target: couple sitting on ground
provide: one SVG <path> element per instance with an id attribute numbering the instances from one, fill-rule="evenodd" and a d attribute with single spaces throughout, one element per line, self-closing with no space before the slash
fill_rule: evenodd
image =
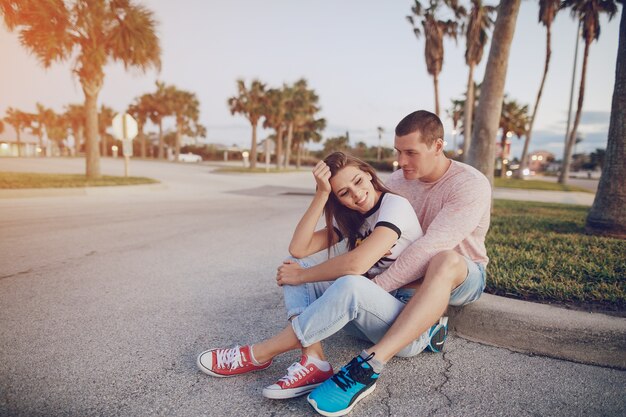
<path id="1" fill-rule="evenodd" d="M 443 316 L 448 305 L 463 305 L 479 299 L 485 285 L 485 267 L 488 261 L 484 241 L 490 219 L 491 187 L 484 175 L 467 165 L 447 159 L 443 151 L 443 127 L 439 118 L 428 111 L 417 111 L 405 117 L 396 128 L 395 144 L 400 170 L 391 175 L 386 187 L 368 164 L 340 152 L 333 153 L 317 164 L 313 171 L 317 187 L 313 200 L 295 229 L 289 248 L 292 256 L 277 269 L 276 281 L 283 289 L 289 323 L 281 332 L 266 340 L 250 345 L 208 350 L 199 355 L 197 362 L 199 369 L 212 376 L 227 377 L 268 368 L 276 355 L 295 349 L 302 349 L 301 359 L 289 367 L 285 376 L 263 390 L 264 397 L 275 399 L 291 398 L 308 393 L 308 401 L 321 415 L 338 416 L 349 413 L 356 403 L 373 391 L 386 362 L 394 356 L 411 357 L 425 350 L 441 351 L 447 334 L 447 318 Z M 342 328 L 374 344 L 335 373 L 325 357 L 321 342 Z M 316 226 L 323 213 L 327 227 L 316 231 Z"/>

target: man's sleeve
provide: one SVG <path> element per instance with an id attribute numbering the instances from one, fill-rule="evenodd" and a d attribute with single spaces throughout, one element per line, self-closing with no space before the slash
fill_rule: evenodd
<path id="1" fill-rule="evenodd" d="M 476 229 L 485 211 L 490 209 L 491 199 L 491 188 L 488 181 L 468 181 L 466 185 L 458 185 L 441 210 L 429 226 L 424 235 L 403 251 L 397 260 L 384 272 L 372 280 L 386 291 L 392 291 L 424 276 L 429 263 L 433 256 L 442 251 L 454 249 Z"/>

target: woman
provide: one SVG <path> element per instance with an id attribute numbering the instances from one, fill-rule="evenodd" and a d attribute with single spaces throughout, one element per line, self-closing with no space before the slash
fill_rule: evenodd
<path id="1" fill-rule="evenodd" d="M 384 271 L 408 245 L 423 234 L 413 208 L 406 199 L 390 192 L 383 184 L 372 167 L 358 159 L 336 151 L 317 164 L 313 171 L 317 187 L 314 197 L 296 228 L 288 250 L 294 258 L 287 260 L 278 268 L 276 279 L 278 285 L 283 286 L 289 324 L 283 331 L 271 338 L 256 344 L 224 349 L 211 349 L 200 354 L 197 360 L 198 368 L 211 376 L 226 377 L 268 368 L 276 355 L 298 348 L 302 351 L 301 359 L 289 367 L 285 376 L 263 390 L 263 396 L 275 399 L 291 398 L 308 393 L 325 380 L 333 376 L 333 371 L 326 359 L 320 342 L 345 326 L 352 334 L 377 343 L 391 325 L 410 296 L 401 290 L 392 296 L 368 279 Z M 429 344 L 429 336 L 427 332 L 398 354 L 402 356 L 412 356 L 422 351 Z M 327 227 L 316 231 L 316 226 L 323 213 Z"/>

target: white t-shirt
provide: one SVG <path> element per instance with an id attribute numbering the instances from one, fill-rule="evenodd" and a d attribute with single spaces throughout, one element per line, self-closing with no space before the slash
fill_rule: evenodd
<path id="1" fill-rule="evenodd" d="M 408 200 L 396 194 L 383 193 L 378 202 L 369 212 L 365 214 L 365 220 L 357 235 L 356 246 L 371 234 L 376 227 L 386 227 L 391 229 L 397 233 L 398 239 L 389 252 L 372 266 L 365 275 L 372 277 L 381 273 L 387 269 L 397 258 L 401 252 L 417 239 L 423 235 L 422 229 L 418 220 L 415 212 Z"/>

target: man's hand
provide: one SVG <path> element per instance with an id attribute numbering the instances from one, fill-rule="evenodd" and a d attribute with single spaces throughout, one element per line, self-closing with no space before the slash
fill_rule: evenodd
<path id="1" fill-rule="evenodd" d="M 278 267 L 277 272 L 276 279 L 278 286 L 289 285 L 298 285 L 302 283 L 300 274 L 304 270 L 299 264 L 291 260 L 285 260 L 282 265 Z"/>

